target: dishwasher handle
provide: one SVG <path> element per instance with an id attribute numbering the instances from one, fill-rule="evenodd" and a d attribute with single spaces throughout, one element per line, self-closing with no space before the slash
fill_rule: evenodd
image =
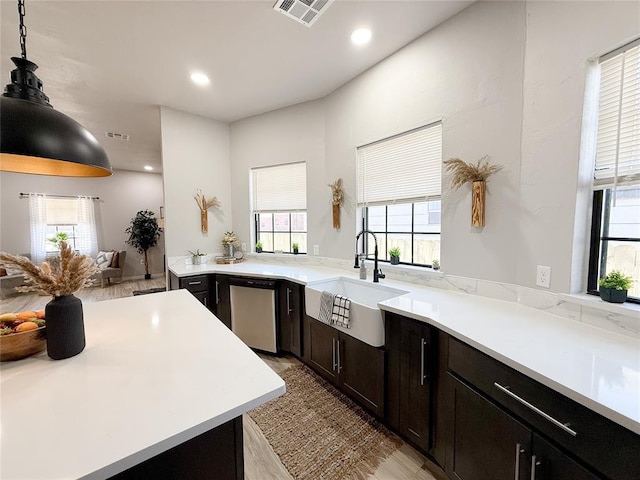
<path id="1" fill-rule="evenodd" d="M 232 285 L 246 287 L 251 288 L 276 289 L 276 282 L 273 280 L 251 279 L 247 278 L 233 278 L 233 277 L 229 279 L 229 284 Z"/>

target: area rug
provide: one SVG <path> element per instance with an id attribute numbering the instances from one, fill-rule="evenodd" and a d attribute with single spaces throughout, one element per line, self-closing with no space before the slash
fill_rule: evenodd
<path id="1" fill-rule="evenodd" d="M 135 296 L 149 294 L 167 291 L 165 287 L 156 287 L 158 288 L 154 288 L 143 290 L 137 290 L 133 291 L 133 295 Z"/>
<path id="2" fill-rule="evenodd" d="M 378 465 L 402 443 L 379 422 L 348 398 L 304 365 L 289 367 L 281 375 L 286 384 L 287 392 L 281 397 L 248 413 L 259 427 L 290 474 L 297 480 L 314 480 L 365 479 L 374 472 Z"/>

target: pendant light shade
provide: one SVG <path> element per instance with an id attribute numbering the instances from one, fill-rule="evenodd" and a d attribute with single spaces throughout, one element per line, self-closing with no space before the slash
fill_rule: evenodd
<path id="1" fill-rule="evenodd" d="M 42 83 L 35 73 L 38 65 L 26 59 L 26 49 L 23 44 L 27 29 L 21 29 L 22 58 L 15 57 L 11 59 L 17 67 L 11 73 L 11 83 L 6 86 L 0 101 L 0 171 L 20 173 L 77 177 L 102 177 L 111 175 L 112 171 L 106 152 L 91 133 L 76 121 L 53 109 L 42 89 Z M 19 0 L 19 9 L 22 23 L 24 12 L 23 0 Z"/>

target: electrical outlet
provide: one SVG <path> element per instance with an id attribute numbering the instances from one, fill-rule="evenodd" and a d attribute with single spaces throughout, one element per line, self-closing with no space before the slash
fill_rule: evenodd
<path id="1" fill-rule="evenodd" d="M 144 259 L 140 259 L 140 264 L 144 264 Z"/>
<path id="2" fill-rule="evenodd" d="M 319 250 L 319 245 L 313 245 L 313 254 L 315 255 L 319 255 L 320 249 Z"/>
<path id="3" fill-rule="evenodd" d="M 242 252 L 246 252 L 246 243 L 243 243 L 242 242 L 241 247 Z"/>
<path id="4" fill-rule="evenodd" d="M 536 285 L 546 288 L 550 288 L 551 274 L 551 267 L 538 265 L 537 268 Z"/>

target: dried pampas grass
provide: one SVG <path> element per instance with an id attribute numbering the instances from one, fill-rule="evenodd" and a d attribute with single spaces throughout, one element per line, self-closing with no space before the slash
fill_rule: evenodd
<path id="1" fill-rule="evenodd" d="M 222 205 L 220 203 L 215 196 L 208 199 L 204 195 L 201 190 L 198 190 L 194 198 L 200 209 L 205 211 L 213 207 L 218 208 Z"/>
<path id="2" fill-rule="evenodd" d="M 491 165 L 488 160 L 489 156 L 483 156 L 476 164 L 470 163 L 469 164 L 458 158 L 452 158 L 443 162 L 447 171 L 452 173 L 451 182 L 452 188 L 457 189 L 466 183 L 480 181 L 486 181 L 489 177 L 503 168 L 501 165 Z"/>
<path id="3" fill-rule="evenodd" d="M 78 255 L 62 240 L 59 244 L 60 250 L 60 257 L 55 259 L 51 263 L 43 262 L 42 267 L 38 267 L 27 257 L 12 255 L 5 252 L 0 252 L 0 263 L 6 265 L 21 269 L 26 277 L 27 286 L 17 287 L 19 291 L 25 292 L 34 291 L 41 291 L 53 296 L 61 296 L 70 295 L 83 288 L 93 285 L 94 281 L 88 278 L 99 271 L 93 259 L 85 255 Z"/>

